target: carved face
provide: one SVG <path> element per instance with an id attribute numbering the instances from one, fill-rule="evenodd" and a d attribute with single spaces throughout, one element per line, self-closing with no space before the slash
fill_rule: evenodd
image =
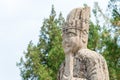
<path id="1" fill-rule="evenodd" d="M 83 47 L 86 48 L 87 48 L 88 36 L 88 32 L 85 28 L 84 30 L 82 30 L 80 34 L 82 39 L 83 45 L 84 43 Z"/>
<path id="2" fill-rule="evenodd" d="M 81 39 L 79 35 L 79 34 L 73 32 L 67 31 L 65 31 L 67 32 L 62 35 L 63 41 L 62 46 L 63 44 L 64 52 L 67 53 L 76 53 L 74 52 L 78 51 L 78 49 L 82 47 L 83 44 Z"/>
<path id="3" fill-rule="evenodd" d="M 89 27 L 89 18 L 90 8 L 88 7 L 84 7 L 86 8 L 81 9 L 83 8 L 76 8 L 71 11 L 67 17 L 67 19 L 64 25 L 63 26 L 63 45 L 64 51 L 65 53 L 69 53 L 71 52 L 73 53 L 77 51 L 78 49 L 83 48 L 87 48 L 88 33 Z"/>

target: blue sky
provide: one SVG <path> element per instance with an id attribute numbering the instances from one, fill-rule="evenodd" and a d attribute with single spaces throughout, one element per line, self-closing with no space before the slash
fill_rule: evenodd
<path id="1" fill-rule="evenodd" d="M 38 41 L 40 28 L 42 24 L 44 18 L 47 18 L 50 13 L 51 7 L 52 3 L 53 5 L 54 3 L 55 9 L 57 13 L 62 12 L 64 17 L 74 8 L 83 6 L 83 3 L 85 3 L 92 8 L 93 8 L 93 2 L 96 1 L 98 2 L 102 10 L 105 11 L 105 7 L 107 7 L 107 1 L 109 0 L 0 0 L 0 80 L 22 80 L 20 76 L 20 73 L 18 67 L 16 67 L 16 62 L 19 62 L 20 57 L 24 56 L 23 53 L 23 51 L 25 51 L 30 40 L 31 40 L 36 44 Z"/>

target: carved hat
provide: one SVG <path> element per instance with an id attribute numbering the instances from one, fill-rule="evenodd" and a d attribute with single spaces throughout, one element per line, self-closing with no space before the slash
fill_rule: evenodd
<path id="1" fill-rule="evenodd" d="M 77 33 L 75 32 L 80 31 L 85 30 L 88 34 L 89 28 L 89 21 L 90 11 L 90 7 L 86 7 L 82 8 L 76 8 L 74 9 L 68 14 L 67 19 L 63 26 L 63 34 L 67 32 L 70 32 Z"/>

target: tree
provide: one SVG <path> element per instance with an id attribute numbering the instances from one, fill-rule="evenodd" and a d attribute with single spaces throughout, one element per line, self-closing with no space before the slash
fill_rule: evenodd
<path id="1" fill-rule="evenodd" d="M 100 34 L 100 39 L 101 49 L 99 49 L 100 53 L 102 53 L 102 54 L 105 58 L 107 60 L 108 68 L 109 68 L 110 80 L 119 80 L 120 78 L 120 42 L 119 37 L 120 39 L 119 33 L 120 35 L 120 29 L 119 24 L 118 26 L 120 20 L 119 11 L 120 9 L 117 8 L 120 8 L 116 6 L 118 5 L 116 5 L 118 0 L 110 0 L 108 6 L 109 11 L 108 12 L 110 16 L 105 17 L 107 16 L 104 14 L 103 13 L 99 6 L 98 5 L 97 3 L 96 5 L 97 13 L 97 17 L 98 15 L 100 16 L 101 14 L 104 20 L 108 19 L 109 21 L 110 22 L 105 22 L 108 24 L 104 24 L 103 27 L 101 25 L 101 30 L 99 34 Z M 98 22 L 100 21 L 99 19 Z"/>
<path id="2" fill-rule="evenodd" d="M 61 12 L 58 19 L 55 18 L 56 14 L 53 6 L 52 9 L 51 14 L 49 18 L 49 19 L 44 20 L 46 21 L 42 27 L 41 30 L 40 40 L 38 46 L 40 50 L 43 50 L 43 54 L 45 54 L 44 64 L 46 64 L 48 68 L 49 68 L 53 71 L 50 75 L 54 78 L 51 80 L 56 80 L 57 73 L 59 66 L 63 60 L 64 58 L 64 56 L 62 46 L 62 42 L 61 44 L 62 40 L 61 33 L 61 28 L 64 21 L 64 17 L 63 19 Z M 43 47 L 45 48 L 43 49 L 40 47 L 44 45 L 47 45 Z M 44 41 L 44 44 L 42 44 L 42 41 Z"/>
<path id="3" fill-rule="evenodd" d="M 106 57 L 109 61 L 108 62 L 109 66 L 109 70 L 111 74 L 110 73 L 111 80 L 113 79 L 114 80 L 119 80 L 120 78 L 120 35 L 119 37 L 120 33 L 120 15 L 119 11 L 120 13 L 119 0 L 110 0 L 108 6 L 110 16 L 111 15 L 110 19 L 111 17 L 111 26 L 110 24 L 111 30 L 109 31 L 113 34 L 113 38 L 111 40 L 110 39 L 108 44 L 107 42 L 105 43 L 111 46 L 109 46 L 105 49 L 110 50 L 109 52 L 109 56 L 108 54 L 105 55 Z M 108 53 L 107 51 L 106 53 Z"/>
<path id="4" fill-rule="evenodd" d="M 63 50 L 61 46 L 62 46 L 61 41 L 62 43 L 61 32 L 61 27 L 64 21 L 64 18 L 63 18 L 61 13 L 60 13 L 58 18 L 56 18 L 56 13 L 54 9 L 54 6 L 52 6 L 51 14 L 50 14 L 49 18 L 45 19 L 44 18 L 43 24 L 40 31 L 40 36 L 38 44 L 36 45 L 33 44 L 31 40 L 29 44 L 28 43 L 28 47 L 26 52 L 24 52 L 25 56 L 25 59 L 21 58 L 20 62 L 16 65 L 20 68 L 22 78 L 24 79 L 22 80 L 56 80 L 57 74 L 56 76 L 59 66 L 63 60 L 64 58 Z"/>
<path id="5" fill-rule="evenodd" d="M 110 12 L 111 17 L 111 21 L 112 25 L 117 26 L 119 26 L 120 28 L 120 11 L 119 4 L 119 0 L 110 0 L 108 6 L 108 8 Z"/>

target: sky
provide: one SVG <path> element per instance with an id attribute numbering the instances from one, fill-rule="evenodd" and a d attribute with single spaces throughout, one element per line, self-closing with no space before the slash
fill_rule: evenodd
<path id="1" fill-rule="evenodd" d="M 29 42 L 30 41 L 32 40 L 35 45 L 37 43 L 39 38 L 40 28 L 44 19 L 44 18 L 48 18 L 49 15 L 51 10 L 51 5 L 53 4 L 58 15 L 61 11 L 63 15 L 66 19 L 67 14 L 74 8 L 78 7 L 82 7 L 84 3 L 91 7 L 91 9 L 94 7 L 93 4 L 95 1 L 97 1 L 104 13 L 106 7 L 107 7 L 108 0 L 4 0 L 0 0 L 0 80 L 22 80 L 21 76 L 20 75 L 20 71 L 18 67 L 17 68 L 16 63 L 20 61 L 20 57 L 24 57 L 23 52 L 26 51 L 27 46 Z"/>

